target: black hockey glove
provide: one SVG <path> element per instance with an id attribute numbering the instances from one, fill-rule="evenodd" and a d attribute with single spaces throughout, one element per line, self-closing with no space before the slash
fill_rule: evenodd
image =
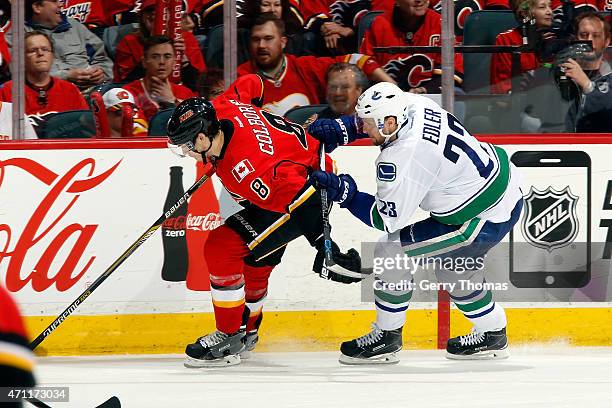
<path id="1" fill-rule="evenodd" d="M 338 282 L 347 284 L 359 282 L 367 276 L 367 274 L 362 274 L 361 269 L 361 259 L 358 251 L 353 248 L 349 249 L 346 254 L 342 253 L 336 243 L 332 241 L 332 255 L 335 265 L 328 267 L 324 266 L 325 255 L 325 251 L 323 247 L 323 238 L 317 242 L 318 251 L 313 264 L 313 271 L 322 278 Z"/>

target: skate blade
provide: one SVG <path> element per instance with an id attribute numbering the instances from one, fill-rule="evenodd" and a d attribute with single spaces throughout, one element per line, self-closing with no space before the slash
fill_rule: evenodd
<path id="1" fill-rule="evenodd" d="M 490 360 L 505 359 L 509 357 L 508 349 L 506 348 L 499 350 L 488 350 L 483 352 L 479 352 L 471 355 L 456 355 L 446 352 L 446 358 L 453 360 Z"/>
<path id="2" fill-rule="evenodd" d="M 250 350 L 245 350 L 241 352 L 240 351 L 239 355 L 242 361 L 243 360 L 247 360 L 251 358 L 252 356 L 252 354 Z"/>
<path id="3" fill-rule="evenodd" d="M 196 359 L 186 356 L 184 363 L 185 368 L 208 368 L 225 367 L 240 364 L 241 360 L 240 355 L 229 355 L 218 359 L 212 360 L 202 360 Z"/>
<path id="4" fill-rule="evenodd" d="M 395 364 L 399 363 L 400 359 L 396 352 L 392 353 L 389 353 L 374 357 L 370 358 L 357 358 L 348 356 L 341 354 L 339 358 L 339 363 L 347 365 L 372 365 L 391 364 Z"/>

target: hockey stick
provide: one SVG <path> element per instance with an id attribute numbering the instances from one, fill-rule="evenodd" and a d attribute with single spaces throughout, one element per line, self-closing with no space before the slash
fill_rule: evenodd
<path id="1" fill-rule="evenodd" d="M 99 405 L 94 408 L 121 408 L 121 404 L 119 399 L 115 395 L 100 405 Z M 33 405 L 37 407 L 44 408 L 53 408 L 41 401 L 35 398 L 27 398 L 26 401 Z"/>
<path id="2" fill-rule="evenodd" d="M 324 267 L 329 267 L 335 265 L 332 252 L 332 243 L 330 231 L 331 227 L 329 221 L 329 208 L 327 190 L 323 188 L 320 188 L 323 223 L 324 251 L 325 251 Z M 325 146 L 323 142 L 320 143 L 320 167 L 321 171 L 325 171 Z"/>
<path id="3" fill-rule="evenodd" d="M 189 198 L 210 176 L 213 172 L 209 172 L 196 181 L 174 205 L 154 222 L 152 226 L 146 231 L 110 266 L 74 301 L 40 334 L 30 343 L 30 348 L 33 350 L 43 341 L 71 314 L 75 311 L 78 306 L 86 300 L 96 288 L 102 284 L 126 259 L 150 237 L 152 236 L 165 220 L 172 216 L 176 210 L 186 203 Z"/>

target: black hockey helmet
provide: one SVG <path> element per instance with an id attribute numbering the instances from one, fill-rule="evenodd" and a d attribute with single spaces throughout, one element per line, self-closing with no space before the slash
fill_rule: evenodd
<path id="1" fill-rule="evenodd" d="M 220 125 L 216 115 L 215 109 L 211 102 L 204 98 L 189 98 L 180 103 L 176 108 L 168 122 L 167 127 L 167 132 L 170 143 L 179 146 L 185 144 L 191 144 L 190 148 L 193 148 L 194 141 L 199 133 L 204 133 L 211 141 L 218 132 Z"/>

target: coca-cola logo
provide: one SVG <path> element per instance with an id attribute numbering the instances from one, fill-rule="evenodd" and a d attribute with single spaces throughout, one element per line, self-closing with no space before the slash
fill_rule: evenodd
<path id="1" fill-rule="evenodd" d="M 203 231 L 209 231 L 213 230 L 218 227 L 222 224 L 222 216 L 218 213 L 210 213 L 206 215 L 193 215 L 189 213 L 186 219 L 186 228 L 190 230 Z"/>
<path id="2" fill-rule="evenodd" d="M 167 219 L 163 222 L 162 227 L 163 229 L 174 230 L 185 230 L 186 226 L 186 217 L 184 216 L 178 216 L 176 217 L 172 217 Z"/>
<path id="3" fill-rule="evenodd" d="M 84 254 L 98 226 L 97 224 L 86 224 L 72 223 L 60 229 L 61 222 L 75 205 L 82 194 L 99 186 L 117 169 L 121 160 L 103 173 L 94 175 L 96 161 L 89 157 L 76 164 L 62 175 L 56 173 L 38 162 L 25 158 L 13 158 L 6 160 L 0 160 L 0 191 L 16 200 L 25 198 L 15 191 L 2 191 L 3 182 L 15 173 L 9 170 L 20 169 L 50 188 L 30 216 L 26 216 L 28 220 L 20 234 L 15 234 L 10 224 L 0 224 L 0 264 L 8 262 L 6 270 L 6 288 L 14 292 L 21 290 L 30 281 L 34 290 L 38 292 L 44 291 L 54 283 L 58 292 L 66 291 L 76 284 L 87 271 L 95 260 L 95 256 L 82 260 Z M 65 259 L 56 259 L 61 250 L 65 254 L 65 245 L 73 245 Z M 31 259 L 32 253 L 40 254 L 39 260 Z M 30 269 L 23 264 L 36 265 Z M 45 249 L 43 242 L 50 242 Z M 77 270 L 84 260 L 86 264 Z"/>

